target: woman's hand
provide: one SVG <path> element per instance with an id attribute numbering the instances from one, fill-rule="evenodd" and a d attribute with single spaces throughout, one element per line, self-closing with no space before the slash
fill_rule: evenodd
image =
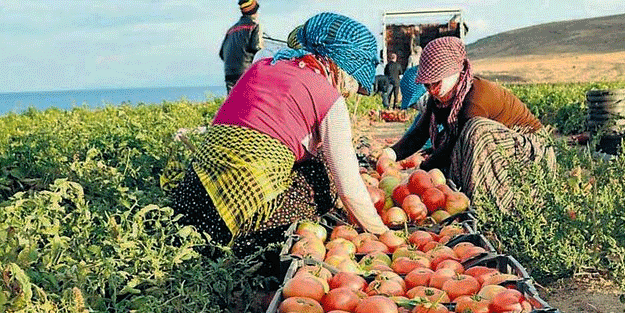
<path id="1" fill-rule="evenodd" d="M 424 160 L 426 159 L 427 155 L 424 154 L 424 151 L 420 150 L 415 153 L 407 158 L 403 160 L 399 161 L 399 165 L 404 169 L 411 168 L 419 167 Z"/>

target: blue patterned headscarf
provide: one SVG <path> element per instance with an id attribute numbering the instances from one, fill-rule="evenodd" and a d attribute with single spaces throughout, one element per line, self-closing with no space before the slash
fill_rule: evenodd
<path id="1" fill-rule="evenodd" d="M 379 62 L 377 55 L 377 43 L 373 34 L 362 24 L 346 16 L 328 12 L 318 14 L 309 19 L 297 32 L 297 38 L 303 49 L 286 49 L 278 51 L 274 56 L 274 62 L 283 59 L 290 59 L 300 57 L 310 53 L 330 58 L 344 71 L 355 78 L 360 85 L 369 92 L 371 92 L 374 81 L 376 67 Z"/>
<path id="2" fill-rule="evenodd" d="M 419 66 L 415 66 L 406 70 L 400 82 L 400 88 L 402 96 L 402 100 L 401 109 L 406 109 L 414 105 L 419 99 L 422 95 L 426 93 L 426 90 L 423 84 L 417 83 L 415 81 L 417 74 Z"/>

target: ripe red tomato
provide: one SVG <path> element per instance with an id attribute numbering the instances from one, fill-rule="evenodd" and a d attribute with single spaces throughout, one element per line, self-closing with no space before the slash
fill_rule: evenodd
<path id="1" fill-rule="evenodd" d="M 465 274 L 472 276 L 477 279 L 481 286 L 483 282 L 483 278 L 487 276 L 485 276 L 480 279 L 481 276 L 496 272 L 498 272 L 498 270 L 493 268 L 491 268 L 484 266 L 475 266 L 465 270 Z"/>
<path id="2" fill-rule="evenodd" d="M 343 238 L 351 241 L 351 240 L 355 238 L 358 234 L 357 230 L 351 225 L 341 225 L 334 227 L 334 228 L 331 233 L 330 238 L 332 240 L 339 238 Z"/>
<path id="3" fill-rule="evenodd" d="M 420 286 L 416 286 L 408 291 L 406 294 L 409 298 L 414 299 L 418 297 L 420 298 L 424 298 L 432 302 L 445 303 L 450 302 L 450 299 L 446 292 L 437 288 L 431 287 Z"/>
<path id="4" fill-rule="evenodd" d="M 441 230 L 440 229 L 439 236 L 448 236 L 452 238 L 465 232 L 464 228 L 461 225 L 457 224 L 452 224 L 444 226 Z"/>
<path id="5" fill-rule="evenodd" d="M 496 294 L 490 302 L 489 307 L 490 312 L 495 313 L 508 313 L 510 312 L 515 313 L 519 313 L 523 311 L 523 307 L 521 303 L 524 299 L 523 295 L 517 290 L 511 289 L 507 289 Z"/>
<path id="6" fill-rule="evenodd" d="M 429 213 L 432 213 L 440 209 L 444 209 L 445 205 L 445 196 L 443 192 L 438 189 L 434 187 L 430 187 L 423 191 L 421 195 L 421 199 L 427 208 Z"/>
<path id="7" fill-rule="evenodd" d="M 412 257 L 399 257 L 392 261 L 391 267 L 396 274 L 405 275 L 418 268 L 430 268 L 430 262 L 428 258 L 424 256 L 414 256 Z"/>
<path id="8" fill-rule="evenodd" d="M 467 312 L 476 313 L 490 313 L 488 308 L 490 301 L 485 299 L 478 295 L 470 296 L 464 295 L 455 299 L 456 305 L 455 312 L 463 313 Z"/>
<path id="9" fill-rule="evenodd" d="M 443 245 L 438 245 L 426 252 L 426 256 L 430 258 L 433 261 L 432 264 L 435 267 L 439 262 L 444 260 L 447 259 L 453 259 L 458 260 L 457 256 L 454 251 L 450 247 Z"/>
<path id="10" fill-rule="evenodd" d="M 323 282 L 326 282 L 318 277 L 310 275 L 304 274 L 300 274 L 288 280 L 283 287 L 282 294 L 284 298 L 295 297 L 304 297 L 313 299 L 319 302 L 322 298 L 329 290 L 327 283 L 324 286 Z"/>
<path id="11" fill-rule="evenodd" d="M 427 303 L 422 303 L 415 306 L 411 312 L 412 313 L 448 313 L 449 311 L 445 306 L 439 303 L 433 302 L 425 302 Z"/>
<path id="12" fill-rule="evenodd" d="M 404 279 L 398 274 L 392 271 L 384 271 L 376 275 L 375 280 L 382 280 L 380 281 L 386 280 L 390 280 L 395 281 L 401 285 L 403 290 L 405 291 L 406 289 L 406 285 Z"/>
<path id="13" fill-rule="evenodd" d="M 422 195 L 425 190 L 434 186 L 432 182 L 431 177 L 428 172 L 424 171 L 425 170 L 418 169 L 410 175 L 408 183 L 408 188 L 411 193 L 419 195 Z"/>
<path id="14" fill-rule="evenodd" d="M 396 304 L 389 298 L 384 296 L 378 295 L 363 298 L 353 312 L 356 313 L 398 313 L 398 308 Z"/>
<path id="15" fill-rule="evenodd" d="M 417 268 L 407 274 L 404 279 L 407 289 L 411 289 L 417 286 L 429 286 L 430 278 L 434 271 L 428 268 Z"/>
<path id="16" fill-rule="evenodd" d="M 332 273 L 327 269 L 320 265 L 305 265 L 298 269 L 295 275 L 296 276 L 300 274 L 311 274 L 315 276 L 319 277 L 329 282 L 332 277 Z"/>
<path id="17" fill-rule="evenodd" d="M 419 222 L 425 220 L 427 216 L 428 211 L 426 206 L 421 200 L 418 195 L 412 194 L 406 196 L 403 201 L 401 205 L 402 209 L 406 212 L 410 221 Z"/>
<path id="18" fill-rule="evenodd" d="M 443 284 L 447 281 L 451 279 L 456 274 L 452 269 L 448 268 L 444 268 L 434 272 L 430 278 L 430 287 L 433 287 L 438 289 L 442 289 Z"/>
<path id="19" fill-rule="evenodd" d="M 459 255 L 461 262 L 463 262 L 479 255 L 486 252 L 487 251 L 483 248 L 478 246 L 473 246 L 475 247 L 470 247 L 466 249 L 463 253 L 465 253 L 461 256 Z"/>
<path id="20" fill-rule="evenodd" d="M 506 290 L 506 288 L 500 285 L 484 285 L 486 286 L 482 286 L 482 287 L 478 293 L 478 295 L 485 299 L 489 301 L 493 299 L 495 295 L 502 291 Z"/>
<path id="21" fill-rule="evenodd" d="M 279 306 L 278 311 L 280 313 L 298 312 L 307 313 L 323 313 L 324 311 L 320 303 L 312 299 L 304 297 L 290 297 L 283 300 Z"/>
<path id="22" fill-rule="evenodd" d="M 303 237 L 293 244 L 290 251 L 293 255 L 297 255 L 303 257 L 310 257 L 316 260 L 322 261 L 325 257 L 326 250 L 324 242 L 315 237 Z"/>
<path id="23" fill-rule="evenodd" d="M 411 194 L 406 184 L 398 184 L 393 190 L 392 194 L 392 198 L 394 201 L 395 205 L 400 206 L 402 206 L 404 199 Z"/>
<path id="24" fill-rule="evenodd" d="M 461 242 L 452 247 L 452 249 L 456 254 L 459 258 L 463 258 L 462 257 L 468 248 L 476 246 L 473 243 L 469 242 Z"/>
<path id="25" fill-rule="evenodd" d="M 416 246 L 420 249 L 428 242 L 434 241 L 434 240 L 432 236 L 429 232 L 421 230 L 416 230 L 409 235 L 408 240 L 410 243 Z"/>
<path id="26" fill-rule="evenodd" d="M 455 273 L 461 274 L 465 271 L 464 267 L 460 262 L 455 259 L 445 259 L 437 264 L 435 268 L 435 270 L 437 270 L 441 268 L 449 268 L 453 269 Z"/>
<path id="27" fill-rule="evenodd" d="M 396 248 L 397 248 L 408 243 L 402 231 L 399 231 L 389 230 L 379 235 L 379 240 L 387 246 L 391 252 L 394 252 Z"/>
<path id="28" fill-rule="evenodd" d="M 447 184 L 442 184 L 435 186 L 435 187 L 442 191 L 445 195 L 446 198 L 454 192 Z"/>
<path id="29" fill-rule="evenodd" d="M 372 280 L 369 284 L 365 290 L 366 294 L 370 296 L 375 295 L 384 295 L 389 297 L 392 296 L 403 296 L 405 292 L 401 285 L 397 281 L 391 280 Z"/>
<path id="30" fill-rule="evenodd" d="M 367 254 L 370 253 L 375 252 L 379 252 L 390 253 L 389 247 L 377 239 L 375 240 L 367 241 L 361 244 L 361 246 L 357 248 L 357 253 Z"/>
<path id="31" fill-rule="evenodd" d="M 378 237 L 374 234 L 366 232 L 362 232 L 364 233 L 359 233 L 352 241 L 356 246 L 357 250 L 361 246 L 366 242 L 371 241 L 378 240 Z"/>
<path id="32" fill-rule="evenodd" d="M 378 213 L 382 211 L 384 209 L 384 205 L 386 200 L 386 193 L 381 189 L 377 187 L 369 186 L 366 187 L 369 193 L 372 202 L 373 202 L 374 206 L 378 212 Z"/>
<path id="33" fill-rule="evenodd" d="M 329 288 L 334 289 L 344 287 L 350 288 L 352 290 L 364 290 L 368 285 L 365 279 L 361 276 L 355 273 L 349 272 L 339 272 L 330 279 L 329 284 Z"/>
<path id="34" fill-rule="evenodd" d="M 477 280 L 473 277 L 468 275 L 460 274 L 452 276 L 452 278 L 444 282 L 441 289 L 445 291 L 449 296 L 453 300 L 458 297 L 464 295 L 473 295 L 477 293 L 480 289 L 480 285 Z"/>
<path id="35" fill-rule="evenodd" d="M 341 287 L 334 289 L 330 290 L 327 294 L 322 297 L 321 304 L 324 310 L 324 311 L 339 310 L 352 311 L 358 304 L 360 300 L 359 296 L 353 290 L 348 287 Z"/>
<path id="36" fill-rule="evenodd" d="M 438 247 L 443 246 L 443 244 L 436 241 L 430 241 L 432 242 L 427 242 L 422 248 L 422 250 L 426 253 Z M 430 256 L 429 256 L 430 258 L 432 257 Z"/>

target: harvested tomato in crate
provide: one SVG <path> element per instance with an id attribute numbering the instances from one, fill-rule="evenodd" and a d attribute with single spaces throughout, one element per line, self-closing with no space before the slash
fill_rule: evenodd
<path id="1" fill-rule="evenodd" d="M 317 312 L 328 312 L 332 310 L 342 310 L 350 312 L 359 312 L 358 305 L 370 305 L 370 301 L 378 301 L 393 312 L 408 311 L 418 312 L 417 306 L 441 307 L 450 312 L 463 312 L 467 309 L 472 309 L 476 312 L 496 312 L 519 311 L 537 313 L 558 313 L 539 297 L 529 279 L 524 276 L 526 272 L 514 258 L 504 255 L 488 255 L 480 259 L 459 266 L 452 262 L 444 263 L 440 261 L 435 270 L 430 267 L 418 267 L 406 274 L 398 274 L 392 270 L 363 273 L 339 271 L 324 263 L 309 259 L 293 259 L 282 286 L 275 294 L 267 313 L 286 312 L 294 305 L 303 305 Z M 385 262 L 381 256 L 377 262 Z M 477 308 L 485 308 L 485 311 L 478 311 Z"/>
<path id="2" fill-rule="evenodd" d="M 417 168 L 423 157 L 419 152 L 400 162 L 396 162 L 386 157 L 377 158 L 375 166 L 361 168 L 361 177 L 368 191 L 372 201 L 383 222 L 389 227 L 395 228 L 406 223 L 413 225 L 422 225 L 441 222 L 454 215 L 472 210 L 470 199 L 462 191 L 458 190 L 453 182 L 440 170 L 436 168 L 427 171 Z M 336 212 L 338 218 L 349 223 L 355 224 L 355 220 L 348 212 Z"/>
<path id="3" fill-rule="evenodd" d="M 280 255 L 281 262 L 288 262 L 289 258 L 297 257 L 301 258 L 308 257 L 322 262 L 335 254 L 347 253 L 362 256 L 372 252 L 393 253 L 398 247 L 409 246 L 419 249 L 430 249 L 438 245 L 455 244 L 463 242 L 464 245 L 475 246 L 471 249 L 467 249 L 467 256 L 473 256 L 487 252 L 494 253 L 494 249 L 483 236 L 474 233 L 473 228 L 466 222 L 451 221 L 446 225 L 436 224 L 429 228 L 412 226 L 401 229 L 392 229 L 378 236 L 374 234 L 365 232 L 348 224 L 342 224 L 331 226 L 322 218 L 320 222 L 312 221 L 303 221 L 293 224 L 286 233 L 286 240 L 282 248 Z M 462 237 L 469 234 L 475 235 L 468 237 Z"/>

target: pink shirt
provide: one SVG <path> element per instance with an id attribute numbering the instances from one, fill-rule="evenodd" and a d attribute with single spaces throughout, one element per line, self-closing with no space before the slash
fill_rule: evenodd
<path id="1" fill-rule="evenodd" d="M 299 62 L 292 60 L 279 61 L 271 66 L 271 58 L 260 60 L 252 65 L 239 80 L 214 117 L 213 124 L 222 124 L 242 126 L 253 129 L 277 139 L 290 148 L 298 161 L 303 159 L 307 156 L 306 143 L 312 136 L 318 136 L 319 126 L 330 109 L 340 96 L 337 90 L 329 84 L 325 77 L 306 67 L 302 68 L 298 66 Z"/>

